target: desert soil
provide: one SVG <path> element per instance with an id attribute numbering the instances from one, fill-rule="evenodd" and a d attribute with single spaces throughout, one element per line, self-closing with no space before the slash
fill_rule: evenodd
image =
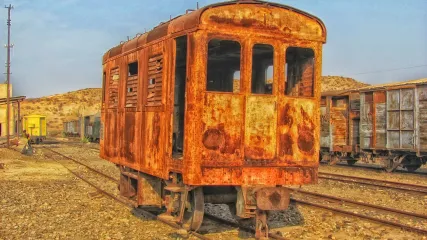
<path id="1" fill-rule="evenodd" d="M 143 220 L 132 215 L 130 209 L 109 198 L 96 193 L 95 189 L 73 175 L 55 160 L 65 161 L 40 149 L 31 157 L 22 155 L 18 152 L 0 148 L 0 163 L 4 163 L 4 169 L 0 169 L 0 239 L 179 239 L 175 229 L 156 221 Z M 273 214 L 270 218 L 272 227 L 271 232 L 278 232 L 288 239 L 427 239 L 417 234 L 351 217 L 342 216 L 328 211 L 306 206 L 292 204 L 289 210 Z M 303 189 L 399 208 L 420 213 L 425 213 L 427 197 L 406 193 L 390 191 L 320 180 L 318 186 L 304 186 Z M 54 150 L 77 159 L 111 176 L 118 176 L 118 169 L 112 164 L 99 158 L 97 151 L 87 147 L 62 145 Z M 254 239 L 252 235 L 206 220 L 200 231 L 207 236 L 214 239 Z M 363 170 L 357 171 L 351 169 L 351 173 L 380 178 L 413 182 L 423 181 L 423 177 L 410 175 L 387 175 L 367 173 Z M 207 205 L 206 212 L 226 218 L 232 218 L 226 205 Z M 321 166 L 320 171 L 347 173 L 343 169 L 326 166 Z M 97 186 L 101 185 L 112 191 L 111 187 L 93 178 Z M 73 168 L 75 170 L 83 173 L 83 169 Z"/>

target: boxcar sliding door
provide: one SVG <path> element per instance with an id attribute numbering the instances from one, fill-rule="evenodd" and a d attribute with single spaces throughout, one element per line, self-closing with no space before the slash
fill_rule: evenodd
<path id="1" fill-rule="evenodd" d="M 414 121 L 414 90 L 412 87 L 411 89 L 407 89 L 389 90 L 387 93 L 387 148 L 413 149 L 415 140 L 414 135 L 415 126 Z"/>

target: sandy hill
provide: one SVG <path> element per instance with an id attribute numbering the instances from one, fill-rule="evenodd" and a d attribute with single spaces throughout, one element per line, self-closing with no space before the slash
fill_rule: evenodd
<path id="1" fill-rule="evenodd" d="M 45 115 L 47 118 L 47 123 L 48 135 L 57 135 L 61 133 L 63 128 L 63 121 L 76 118 L 80 115 L 87 115 L 94 114 L 100 111 L 101 104 L 102 92 L 100 88 L 90 88 L 69 92 L 62 94 L 58 94 L 46 97 L 26 99 L 22 104 L 22 115 L 37 114 Z"/>
<path id="2" fill-rule="evenodd" d="M 366 84 L 358 81 L 352 78 L 350 78 L 339 76 L 323 76 L 322 79 L 322 85 L 321 83 L 322 92 L 329 91 L 339 90 L 343 90 L 362 87 L 369 86 L 369 84 Z"/>

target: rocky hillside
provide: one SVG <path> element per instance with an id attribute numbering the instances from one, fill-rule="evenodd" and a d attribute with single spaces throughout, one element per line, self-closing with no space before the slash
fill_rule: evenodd
<path id="1" fill-rule="evenodd" d="M 370 84 L 366 84 L 358 81 L 352 78 L 350 78 L 339 76 L 323 76 L 322 79 L 322 92 L 329 91 L 339 90 L 343 90 L 361 87 L 367 86 Z"/>
<path id="2" fill-rule="evenodd" d="M 32 99 L 26 99 L 22 104 L 22 115 L 37 114 L 45 115 L 47 118 L 47 123 L 48 135 L 57 135 L 61 134 L 63 126 L 63 121 L 66 120 L 76 118 L 80 115 L 87 115 L 94 114 L 100 111 L 101 104 L 102 92 L 100 88 L 93 88 L 89 89 L 84 89 L 76 91 L 44 97 Z"/>

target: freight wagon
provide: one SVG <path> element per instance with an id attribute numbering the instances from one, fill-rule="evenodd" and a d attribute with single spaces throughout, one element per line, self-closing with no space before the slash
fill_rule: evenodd
<path id="1" fill-rule="evenodd" d="M 321 159 L 334 163 L 345 160 L 351 165 L 358 161 L 380 163 L 387 171 L 391 172 L 399 166 L 413 172 L 427 162 L 427 79 L 370 86 L 346 91 L 329 92 L 322 95 L 321 108 Z"/>
<path id="2" fill-rule="evenodd" d="M 46 139 L 47 133 L 47 129 L 46 116 L 34 114 L 35 115 L 28 115 L 23 117 L 23 131 L 27 131 L 25 132 L 30 135 L 30 141 L 37 144 L 41 142 Z"/>
<path id="3" fill-rule="evenodd" d="M 268 238 L 267 211 L 282 210 L 288 207 L 291 191 L 284 186 L 293 185 L 316 184 L 318 179 L 320 118 L 319 114 L 322 48 L 326 40 L 326 28 L 320 19 L 303 11 L 285 5 L 255 0 L 241 0 L 214 4 L 188 13 L 161 24 L 145 34 L 140 35 L 107 51 L 103 58 L 103 89 L 101 119 L 100 157 L 118 165 L 120 169 L 120 194 L 135 206 L 155 206 L 166 210 L 158 217 L 181 224 L 187 230 L 196 231 L 202 223 L 205 202 L 228 204 L 237 218 L 256 218 L 256 238 Z"/>
<path id="4" fill-rule="evenodd" d="M 99 111 L 99 113 L 92 115 L 88 115 L 84 117 L 84 136 L 91 142 L 99 142 L 100 136 L 101 115 L 101 114 Z"/>
<path id="5" fill-rule="evenodd" d="M 68 120 L 70 121 L 63 122 L 63 132 L 66 137 L 80 137 L 81 135 L 80 128 L 81 130 L 81 123 L 80 119 L 76 119 L 72 120 Z"/>

